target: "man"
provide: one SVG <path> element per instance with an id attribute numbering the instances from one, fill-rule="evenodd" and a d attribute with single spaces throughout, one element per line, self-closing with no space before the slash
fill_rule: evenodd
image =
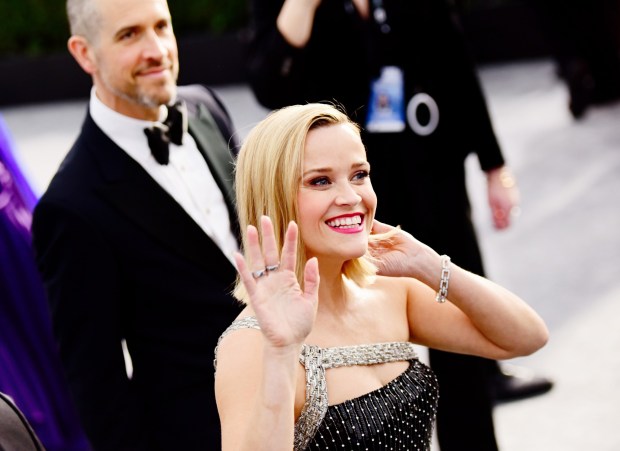
<path id="1" fill-rule="evenodd" d="M 201 86 L 177 87 L 178 53 L 166 0 L 67 0 L 67 9 L 72 34 L 68 42 L 69 51 L 94 82 L 89 107 L 80 135 L 36 207 L 33 222 L 33 235 L 38 265 L 44 279 L 52 311 L 55 332 L 66 373 L 90 441 L 96 450 L 211 450 L 220 448 L 219 424 L 213 392 L 213 353 L 217 338 L 240 311 L 229 293 L 236 273 L 230 259 L 237 248 L 231 179 L 233 132 L 228 114 L 210 90 Z M 165 107 L 182 100 L 181 112 Z M 125 361 L 124 343 L 130 357 Z"/>

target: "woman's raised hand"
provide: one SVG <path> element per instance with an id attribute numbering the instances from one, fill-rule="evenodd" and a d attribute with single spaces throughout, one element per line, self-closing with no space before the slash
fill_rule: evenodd
<path id="1" fill-rule="evenodd" d="M 389 240 L 377 241 L 370 241 L 369 250 L 375 261 L 381 275 L 397 277 L 417 277 L 420 269 L 420 262 L 424 261 L 425 257 L 433 256 L 439 261 L 437 253 L 428 246 L 417 240 L 410 234 L 400 229 L 390 237 Z M 380 222 L 375 219 L 373 225 L 372 233 L 379 234 L 393 232 L 395 227 Z"/>
<path id="2" fill-rule="evenodd" d="M 242 281 L 249 296 L 249 300 L 267 343 L 274 347 L 283 348 L 302 344 L 312 329 L 316 314 L 319 282 L 318 263 L 316 258 L 308 259 L 304 271 L 304 291 L 300 287 L 295 272 L 298 228 L 294 221 L 290 223 L 286 232 L 281 254 L 277 248 L 272 222 L 267 216 L 261 217 L 262 249 L 257 228 L 253 226 L 247 227 L 247 240 L 246 259 L 239 252 L 235 256 L 236 264 Z"/>

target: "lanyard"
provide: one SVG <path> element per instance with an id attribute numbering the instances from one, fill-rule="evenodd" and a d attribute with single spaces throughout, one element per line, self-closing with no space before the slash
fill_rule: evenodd
<path id="1" fill-rule="evenodd" d="M 372 18 L 379 27 L 380 31 L 384 34 L 389 34 L 391 30 L 391 26 L 389 24 L 387 20 L 387 15 L 385 9 L 383 5 L 383 0 L 370 0 L 372 5 Z M 347 13 L 352 14 L 355 12 L 355 7 L 352 0 L 346 0 L 344 3 L 345 9 Z"/>

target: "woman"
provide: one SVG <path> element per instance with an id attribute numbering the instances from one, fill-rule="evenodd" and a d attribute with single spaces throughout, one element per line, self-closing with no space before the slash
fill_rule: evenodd
<path id="1" fill-rule="evenodd" d="M 248 305 L 221 338 L 217 352 L 216 395 L 220 414 L 224 450 L 383 449 L 429 449 L 437 400 L 437 385 L 431 370 L 417 360 L 412 343 L 453 352 L 505 359 L 532 353 L 547 342 L 547 330 L 541 318 L 516 295 L 487 280 L 462 269 L 405 232 L 374 220 L 377 202 L 369 177 L 370 169 L 357 126 L 333 106 L 321 104 L 288 107 L 272 113 L 251 132 L 241 150 L 235 175 L 240 223 L 247 231 L 243 241 L 245 256 L 235 255 L 240 277 L 234 294 Z"/>
<path id="2" fill-rule="evenodd" d="M 373 188 L 381 200 L 380 218 L 390 224 L 397 224 L 440 253 L 450 255 L 464 269 L 485 277 L 485 268 L 474 225 L 467 186 L 466 157 L 475 155 L 485 179 L 488 210 L 481 204 L 481 210 L 498 230 L 508 229 L 519 210 L 519 193 L 495 134 L 487 106 L 465 38 L 450 0 L 251 0 L 251 38 L 248 49 L 248 80 L 259 102 L 267 108 L 280 108 L 288 105 L 333 100 L 343 105 L 351 118 L 362 125 L 367 157 L 373 169 Z M 429 363 L 443 389 L 437 416 L 437 436 L 441 451 L 497 451 L 493 413 L 494 403 L 543 393 L 551 389 L 552 381 L 538 376 L 509 375 L 497 361 L 474 356 L 454 354 L 432 349 L 429 353 Z M 402 198 L 407 199 L 408 208 L 402 209 Z"/>

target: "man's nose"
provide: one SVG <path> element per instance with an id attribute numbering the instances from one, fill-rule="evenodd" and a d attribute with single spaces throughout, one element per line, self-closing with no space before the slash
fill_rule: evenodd
<path id="1" fill-rule="evenodd" d="M 160 59 L 166 55 L 168 51 L 165 40 L 160 36 L 153 30 L 152 30 L 145 34 L 145 44 L 143 52 L 144 56 L 149 59 Z"/>

